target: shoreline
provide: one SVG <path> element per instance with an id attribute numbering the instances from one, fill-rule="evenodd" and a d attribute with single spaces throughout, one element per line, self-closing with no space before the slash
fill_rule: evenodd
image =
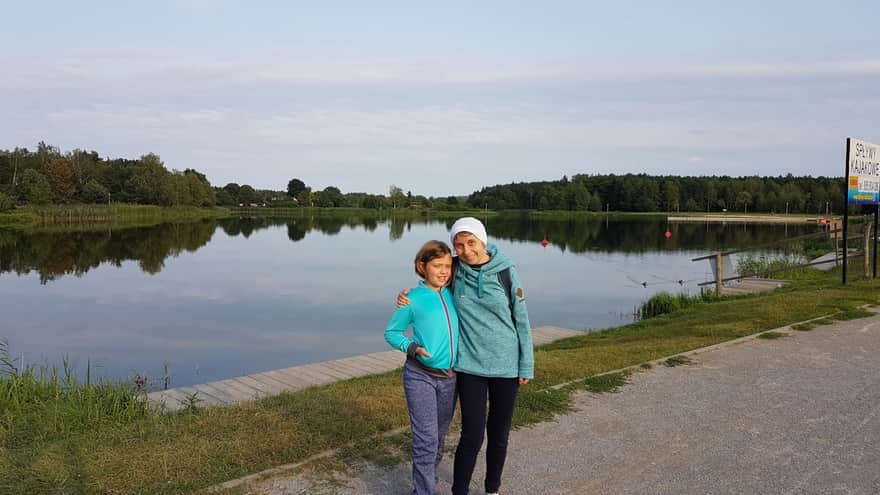
<path id="1" fill-rule="evenodd" d="M 669 216 L 666 219 L 671 223 L 772 223 L 802 224 L 804 223 L 821 224 L 820 220 L 830 219 L 833 223 L 837 217 L 808 216 L 802 215 L 757 215 L 735 214 L 703 214 L 701 215 L 691 215 Z"/>
<path id="2" fill-rule="evenodd" d="M 331 208 L 309 207 L 302 208 L 238 207 L 215 206 L 201 208 L 115 203 L 111 205 L 78 204 L 35 206 L 23 207 L 0 213 L 0 228 L 32 229 L 47 226 L 91 226 L 138 227 L 170 222 L 239 217 L 277 218 L 308 216 L 345 216 L 358 215 L 368 218 L 434 218 L 443 219 L 470 216 L 486 217 L 499 215 L 496 211 L 469 210 L 399 209 L 382 209 L 335 207 Z"/>
<path id="3" fill-rule="evenodd" d="M 210 382 L 177 387 L 147 393 L 147 399 L 151 407 L 164 412 L 177 411 L 198 400 L 200 406 L 228 406 L 262 399 L 286 392 L 294 392 L 321 385 L 398 370 L 404 365 L 405 354 L 395 350 L 389 350 L 324 361 L 267 371 Z M 532 329 L 534 346 L 537 346 L 580 335 L 585 332 L 554 326 L 541 326 Z"/>

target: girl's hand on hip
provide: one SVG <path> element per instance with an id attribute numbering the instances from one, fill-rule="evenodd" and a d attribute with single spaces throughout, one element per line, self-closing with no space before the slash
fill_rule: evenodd
<path id="1" fill-rule="evenodd" d="M 518 379 L 520 385 L 525 385 L 529 383 L 531 379 L 519 377 L 521 378 Z"/>
<path id="2" fill-rule="evenodd" d="M 417 347 L 415 351 L 415 354 L 428 358 L 432 357 L 432 356 L 427 350 L 422 347 Z"/>
<path id="3" fill-rule="evenodd" d="M 409 298 L 405 296 L 409 293 L 409 289 L 403 289 L 398 295 L 396 303 L 397 307 L 406 306 L 410 304 Z"/>

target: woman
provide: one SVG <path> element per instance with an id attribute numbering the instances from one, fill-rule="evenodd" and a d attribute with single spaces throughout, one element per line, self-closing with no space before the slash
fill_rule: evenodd
<path id="1" fill-rule="evenodd" d="M 467 495 L 477 456 L 486 434 L 487 438 L 485 491 L 489 494 L 496 494 L 500 486 L 513 413 L 519 386 L 527 384 L 534 374 L 534 363 L 531 331 L 521 283 L 513 262 L 488 241 L 484 225 L 477 218 L 465 217 L 456 221 L 451 228 L 450 237 L 456 255 L 452 290 L 460 322 L 459 351 L 455 368 L 462 421 L 461 437 L 455 454 L 452 495 Z M 402 294 L 398 303 L 409 304 Z M 487 397 L 489 402 L 487 415 L 486 405 Z"/>

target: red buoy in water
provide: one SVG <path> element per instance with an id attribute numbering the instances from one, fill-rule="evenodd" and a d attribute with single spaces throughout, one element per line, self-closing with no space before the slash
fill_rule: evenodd
<path id="1" fill-rule="evenodd" d="M 549 242 L 547 239 L 546 235 L 545 234 L 543 241 L 542 239 L 541 244 L 545 249 Z"/>
<path id="2" fill-rule="evenodd" d="M 672 234 L 671 231 L 667 230 L 665 233 L 665 235 L 666 239 L 667 239 L 671 238 Z"/>

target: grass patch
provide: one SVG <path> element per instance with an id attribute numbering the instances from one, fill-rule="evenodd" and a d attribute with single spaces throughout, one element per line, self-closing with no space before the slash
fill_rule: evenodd
<path id="1" fill-rule="evenodd" d="M 64 402 L 23 403 L 21 414 L 6 401 L 0 401 L 0 494 L 183 494 L 280 465 L 302 462 L 322 452 L 349 446 L 339 463 L 375 458 L 375 462 L 408 462 L 408 436 L 383 435 L 392 430 L 406 431 L 409 424 L 399 370 L 281 395 L 234 407 L 210 408 L 171 414 L 134 415 L 124 418 L 83 421 L 81 415 L 61 413 Z M 841 287 L 834 270 L 823 279 L 795 281 L 774 292 L 721 300 L 601 332 L 591 332 L 536 348 L 536 377 L 521 389 L 513 424 L 520 427 L 544 421 L 572 409 L 574 393 L 585 388 L 584 377 L 594 376 L 799 322 L 838 311 L 848 317 L 868 313 L 856 310 L 865 303 L 880 303 L 879 282 L 855 281 Z M 688 364 L 682 357 L 675 357 L 666 364 Z M 578 384 L 555 389 L 550 387 L 574 382 Z"/>
<path id="2" fill-rule="evenodd" d="M 11 228 L 20 227 L 25 227 L 36 223 L 39 221 L 39 217 L 30 212 L 14 211 L 15 212 L 4 213 L 0 213 L 0 227 L 7 227 Z"/>
<path id="3" fill-rule="evenodd" d="M 679 366 L 692 364 L 692 360 L 688 357 L 684 355 L 676 355 L 678 356 L 673 356 L 663 361 L 663 364 L 668 367 L 675 367 Z"/>
<path id="4" fill-rule="evenodd" d="M 556 389 L 536 389 L 529 386 L 520 389 L 512 423 L 514 428 L 519 428 L 550 420 L 557 415 L 573 410 L 572 388 Z"/>
<path id="5" fill-rule="evenodd" d="M 758 335 L 757 334 L 757 338 L 769 340 L 773 340 L 785 337 L 784 333 L 773 331 L 768 331 L 770 332 L 765 332 Z"/>
<path id="6" fill-rule="evenodd" d="M 57 225 L 70 226 L 98 224 L 115 228 L 151 226 L 169 222 L 190 221 L 211 218 L 222 218 L 230 216 L 230 210 L 223 208 L 169 207 L 117 203 L 110 205 L 75 204 L 67 205 L 27 206 L 15 210 L 15 212 L 0 214 L 0 226 L 16 228 L 28 228 Z"/>
<path id="7" fill-rule="evenodd" d="M 814 326 L 822 326 L 834 324 L 836 320 L 830 317 L 827 317 L 816 320 L 813 321 Z"/>
<path id="8" fill-rule="evenodd" d="M 875 315 L 875 313 L 865 310 L 861 308 L 844 308 L 839 312 L 829 316 L 831 320 L 845 321 L 869 317 Z"/>
<path id="9" fill-rule="evenodd" d="M 367 438 L 342 448 L 337 455 L 338 460 L 345 466 L 349 466 L 359 463 L 368 463 L 385 468 L 390 468 L 410 459 L 412 454 L 411 447 L 412 437 L 410 431 L 395 433 L 388 435 L 379 435 Z"/>
<path id="10" fill-rule="evenodd" d="M 310 207 L 299 208 L 235 207 L 230 209 L 231 214 L 238 216 L 252 217 L 283 218 L 317 217 L 328 218 L 347 218 L 354 217 L 366 219 L 420 219 L 424 218 L 441 219 L 456 219 L 463 216 L 472 216 L 481 218 L 498 216 L 498 212 L 494 210 L 471 209 L 448 210 L 423 208 L 419 209 L 401 208 L 393 209 L 385 208 L 381 209 L 341 207 L 328 208 Z"/>
<path id="11" fill-rule="evenodd" d="M 817 325 L 813 323 L 807 322 L 809 323 L 805 323 L 793 325 L 792 324 L 791 328 L 798 331 L 810 331 L 816 328 Z"/>
<path id="12" fill-rule="evenodd" d="M 615 392 L 629 381 L 626 374 L 622 373 L 613 373 L 611 374 L 598 375 L 585 379 L 582 383 L 586 390 L 596 393 L 608 393 Z"/>

